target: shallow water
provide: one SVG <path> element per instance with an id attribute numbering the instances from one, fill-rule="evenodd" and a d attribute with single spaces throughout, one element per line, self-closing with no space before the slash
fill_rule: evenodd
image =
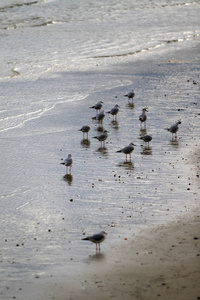
<path id="1" fill-rule="evenodd" d="M 1 107 L 0 134 L 2 147 L 1 156 L 1 183 L 2 189 L 1 200 L 1 238 L 3 242 L 0 253 L 1 257 L 1 298 L 9 299 L 16 295 L 23 299 L 19 289 L 25 282 L 29 288 L 39 281 L 47 281 L 74 276 L 92 259 L 95 252 L 95 246 L 80 240 L 84 235 L 103 230 L 108 231 L 108 237 L 101 247 L 104 257 L 116 241 L 120 242 L 138 232 L 139 229 L 151 224 L 162 223 L 192 208 L 198 196 L 198 181 L 194 185 L 190 175 L 192 166 L 187 163 L 187 153 L 198 144 L 200 128 L 199 117 L 199 88 L 198 27 L 194 26 L 199 5 L 193 1 L 192 15 L 187 34 L 177 25 L 177 34 L 168 27 L 154 25 L 165 41 L 161 46 L 129 55 L 125 54 L 158 45 L 158 41 L 148 44 L 144 36 L 139 43 L 131 41 L 122 43 L 128 37 L 120 32 L 120 38 L 111 40 L 112 30 L 107 27 L 107 41 L 104 35 L 107 23 L 117 22 L 116 33 L 121 28 L 125 28 L 126 35 L 131 32 L 127 28 L 130 9 L 115 7 L 114 15 L 122 14 L 127 17 L 123 19 L 112 17 L 110 22 L 108 6 L 98 28 L 100 35 L 95 34 L 96 27 L 91 28 L 87 23 L 79 23 L 75 17 L 70 23 L 69 38 L 69 47 L 65 48 L 62 29 L 66 30 L 66 22 L 62 21 L 59 27 L 39 26 L 35 27 L 30 21 L 19 23 L 14 19 L 9 19 L 17 24 L 17 29 L 1 29 L 1 35 L 5 42 L 0 46 L 4 54 L 6 67 L 1 73 Z M 106 112 L 117 103 L 120 107 L 117 124 L 112 122 L 112 117 L 107 113 L 102 126 L 110 132 L 106 143 L 106 149 L 100 149 L 100 143 L 92 137 L 100 133 L 98 123 L 92 119 L 96 112 L 89 107 L 101 100 L 105 102 L 103 107 Z M 139 138 L 145 131 L 141 131 L 139 117 L 143 107 L 148 107 L 146 132 L 153 135 L 149 150 L 145 149 L 143 143 Z M 131 142 L 136 144 L 131 164 L 125 163 L 125 155 L 115 152 Z M 180 118 L 182 122 L 178 134 L 177 141 L 172 141 L 170 133 L 164 130 Z M 59 163 L 71 152 L 73 159 L 72 176 L 65 176 L 66 168 Z M 77 130 L 86 124 L 90 124 L 89 143 L 82 142 L 82 133 Z M 135 89 L 134 105 L 129 105 L 124 95 L 133 88 Z M 176 13 L 178 8 L 182 7 L 186 15 L 191 6 L 183 4 L 170 11 Z M 27 5 L 10 9 L 24 15 L 20 8 L 28 9 Z M 155 33 L 152 26 L 150 31 L 136 23 L 139 30 Z M 48 2 L 50 10 L 56 1 L 40 1 L 45 6 Z M 85 41 L 91 33 L 88 44 L 83 43 L 80 37 L 83 31 Z M 147 9 L 145 5 L 136 9 L 144 15 Z M 172 42 L 166 42 L 179 37 L 180 32 L 183 39 Z M 161 9 L 157 2 L 151 10 Z M 14 69 L 20 75 L 12 77 Z M 167 9 L 171 10 L 172 6 L 168 4 Z M 79 35 L 75 38 L 74 32 Z"/>

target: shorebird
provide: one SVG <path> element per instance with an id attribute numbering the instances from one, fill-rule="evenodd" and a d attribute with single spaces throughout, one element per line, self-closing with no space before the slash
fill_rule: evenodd
<path id="1" fill-rule="evenodd" d="M 116 151 L 117 152 L 123 152 L 126 156 L 126 163 L 127 161 L 127 156 L 129 153 L 130 157 L 130 163 L 131 161 L 131 153 L 133 152 L 134 148 L 133 146 L 137 146 L 133 143 L 130 143 L 129 145 L 125 147 L 120 150 Z"/>
<path id="2" fill-rule="evenodd" d="M 96 116 L 91 119 L 98 120 L 99 123 L 102 124 L 103 124 L 103 120 L 105 116 L 104 110 L 101 110 Z"/>
<path id="3" fill-rule="evenodd" d="M 102 108 L 103 101 L 99 101 L 99 102 L 94 105 L 95 106 L 93 106 L 89 108 L 94 108 L 97 112 L 100 111 L 101 107 Z"/>
<path id="4" fill-rule="evenodd" d="M 88 236 L 88 237 L 81 239 L 83 240 L 87 240 L 92 242 L 96 244 L 96 252 L 97 250 L 97 244 L 99 244 L 99 252 L 100 250 L 100 243 L 104 241 L 106 237 L 107 233 L 105 231 L 101 231 L 100 233 L 92 235 L 93 236 Z"/>
<path id="5" fill-rule="evenodd" d="M 147 144 L 149 149 L 149 143 L 152 139 L 152 136 L 150 135 L 145 135 L 139 138 L 141 139 L 145 142 L 145 146 L 146 146 L 146 142 Z"/>
<path id="6" fill-rule="evenodd" d="M 106 113 L 111 113 L 109 114 L 113 115 L 113 120 L 117 121 L 115 120 L 117 120 L 117 115 L 119 111 L 119 106 L 117 103 L 111 110 Z"/>
<path id="7" fill-rule="evenodd" d="M 144 108 L 142 109 L 142 113 L 139 117 L 140 122 L 141 120 L 141 128 L 142 126 L 143 121 L 144 122 L 144 126 L 146 129 L 146 125 L 147 115 L 146 116 L 145 112 L 148 112 L 147 108 Z"/>
<path id="8" fill-rule="evenodd" d="M 128 97 L 128 103 L 131 98 L 133 102 L 133 98 L 135 95 L 133 88 L 130 92 L 124 95 L 126 97 Z"/>
<path id="9" fill-rule="evenodd" d="M 180 120 L 174 124 L 169 128 L 165 128 L 165 130 L 167 130 L 171 132 L 172 134 L 172 140 L 173 138 L 173 133 L 175 136 L 175 140 L 177 137 L 177 132 L 179 128 L 178 125 L 182 123 L 181 122 Z"/>
<path id="10" fill-rule="evenodd" d="M 92 137 L 98 139 L 101 143 L 101 148 L 102 146 L 102 142 L 104 147 L 105 147 L 105 140 L 107 139 L 108 135 L 108 131 L 106 130 L 104 130 L 103 133 L 98 136 L 96 136 Z"/>
<path id="11" fill-rule="evenodd" d="M 73 161 L 72 159 L 72 155 L 70 154 L 69 153 L 68 157 L 64 160 L 65 161 L 60 163 L 66 166 L 67 175 L 68 173 L 68 167 L 70 171 L 69 175 L 70 174 L 71 176 L 71 169 Z"/>
<path id="12" fill-rule="evenodd" d="M 85 126 L 81 126 L 83 127 L 77 131 L 82 131 L 83 133 L 83 139 L 85 139 L 85 132 L 87 137 L 86 139 L 88 139 L 88 133 L 90 130 L 90 126 L 88 125 L 83 125 Z"/>

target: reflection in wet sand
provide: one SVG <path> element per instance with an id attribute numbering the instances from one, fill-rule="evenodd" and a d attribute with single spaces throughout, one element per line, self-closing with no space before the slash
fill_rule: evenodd
<path id="1" fill-rule="evenodd" d="M 95 261 L 101 261 L 105 260 L 105 254 L 101 253 L 98 251 L 96 251 L 96 254 L 92 255 L 89 256 L 88 262 Z"/>
<path id="2" fill-rule="evenodd" d="M 99 152 L 105 156 L 108 156 L 108 149 L 105 147 L 100 147 L 94 152 Z"/>
<path id="3" fill-rule="evenodd" d="M 147 133 L 146 128 L 141 128 L 140 131 L 140 136 L 143 136 Z"/>
<path id="4" fill-rule="evenodd" d="M 120 167 L 123 167 L 128 170 L 133 170 L 134 168 L 134 163 L 133 163 L 129 161 L 128 162 L 124 161 L 126 162 L 121 162 L 117 165 Z"/>
<path id="5" fill-rule="evenodd" d="M 112 120 L 110 124 L 112 127 L 112 128 L 117 129 L 119 129 L 119 125 L 118 121 Z"/>
<path id="6" fill-rule="evenodd" d="M 127 108 L 134 109 L 134 103 L 128 103 L 126 106 Z"/>
<path id="7" fill-rule="evenodd" d="M 73 176 L 71 174 L 67 174 L 63 176 L 63 180 L 64 180 L 70 185 L 71 185 L 73 180 Z"/>
<path id="8" fill-rule="evenodd" d="M 178 149 L 179 147 L 179 141 L 176 140 L 178 139 L 172 139 L 169 144 L 173 146 L 173 148 L 177 149 L 176 148 Z"/>
<path id="9" fill-rule="evenodd" d="M 104 127 L 102 126 L 98 126 L 96 130 L 96 131 L 103 132 L 104 131 Z"/>
<path id="10" fill-rule="evenodd" d="M 143 155 L 152 155 L 152 148 L 150 147 L 145 147 L 147 146 L 143 147 L 143 149 L 141 153 Z"/>
<path id="11" fill-rule="evenodd" d="M 89 147 L 90 147 L 90 140 L 88 139 L 82 139 L 81 141 L 81 145 L 86 148 Z"/>

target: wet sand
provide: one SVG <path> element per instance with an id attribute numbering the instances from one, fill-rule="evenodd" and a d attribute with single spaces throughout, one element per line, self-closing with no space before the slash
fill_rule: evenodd
<path id="1" fill-rule="evenodd" d="M 96 255 L 96 263 L 89 268 L 89 274 L 87 273 L 70 284 L 64 282 L 45 287 L 46 291 L 43 299 L 56 299 L 60 300 L 69 299 L 142 299 L 172 299 L 181 300 L 200 299 L 200 288 L 199 284 L 200 280 L 200 229 L 200 208 L 198 207 L 195 211 L 189 212 L 177 220 L 164 225 L 155 226 L 143 231 L 135 238 L 131 241 L 126 241 L 121 245 L 109 250 L 108 261 L 102 263 L 100 271 L 99 266 L 101 255 Z"/>
<path id="2" fill-rule="evenodd" d="M 197 61 L 198 46 L 195 49 L 170 53 L 142 63 L 114 65 L 112 70 L 105 70 L 113 77 L 136 86 L 136 79 L 139 84 L 134 109 L 127 105 L 121 91 L 123 83 L 114 90 L 109 91 L 107 106 L 111 107 L 117 94 L 122 108 L 119 118 L 120 131 L 106 123 L 110 133 L 107 145 L 108 153 L 93 150 L 99 146 L 93 139 L 91 147 L 85 148 L 80 144 L 81 132 L 67 131 L 56 132 L 53 138 L 44 139 L 45 150 L 38 149 L 37 158 L 51 157 L 52 171 L 47 187 L 50 194 L 44 196 L 39 188 L 38 206 L 36 201 L 29 207 L 25 206 L 32 219 L 35 208 L 35 220 L 33 224 L 34 239 L 29 240 L 30 233 L 19 234 L 19 238 L 24 237 L 25 247 L 16 247 L 16 232 L 12 231 L 13 237 L 4 243 L 5 253 L 2 259 L 5 275 L 8 267 L 12 268 L 8 276 L 4 278 L 7 287 L 2 294 L 5 298 L 28 299 L 32 300 L 51 299 L 63 300 L 76 299 L 155 299 L 198 299 L 200 293 L 198 285 L 199 279 L 199 248 L 200 210 L 198 202 L 199 192 L 199 147 L 198 143 L 199 131 L 197 93 L 199 82 L 197 75 Z M 115 151 L 131 138 L 137 141 L 140 130 L 138 115 L 147 102 L 149 107 L 148 129 L 153 133 L 152 152 L 144 151 L 139 142 L 133 156 L 135 167 L 127 169 L 123 155 L 116 156 Z M 66 136 L 80 145 L 74 151 L 75 162 L 72 170 L 74 179 L 70 186 L 62 178 L 62 170 L 58 161 L 54 162 L 56 148 L 58 160 L 62 154 L 60 148 L 66 149 Z M 85 244 L 81 240 L 82 234 L 100 228 L 109 232 L 108 236 L 102 247 L 100 255 L 95 255 L 95 245 Z M 47 115 L 45 119 L 55 127 L 60 118 L 63 127 L 71 128 L 74 123 L 74 114 L 65 123 L 66 111 L 56 109 L 53 116 Z M 177 141 L 171 141 L 171 134 L 162 129 L 181 115 L 182 122 Z M 83 108 L 88 111 L 83 118 L 91 118 L 92 111 L 87 108 L 95 101 L 92 94 L 86 103 L 81 105 L 76 112 L 77 116 L 81 115 Z M 31 179 L 35 184 L 42 169 L 45 175 L 50 173 L 46 163 L 31 173 Z M 30 137 L 30 150 L 41 144 L 44 136 L 39 135 L 39 140 L 34 135 Z M 67 208 L 63 196 L 64 191 L 67 195 L 67 199 L 74 199 Z M 81 168 L 83 159 L 87 161 L 89 156 L 90 162 L 85 169 Z M 76 220 L 68 225 L 68 213 Z M 42 228 L 42 218 L 37 215 L 43 211 L 45 223 Z M 12 269 L 16 266 L 20 269 L 15 275 Z M 35 124 L 41 129 L 41 118 Z M 27 122 L 27 132 L 33 132 Z M 130 133 L 130 126 L 137 124 Z M 93 77 L 98 78 L 97 69 Z M 28 276 L 24 270 L 25 266 L 28 270 Z M 141 224 L 142 231 L 137 232 Z M 89 198 L 91 205 L 86 205 Z M 144 194 L 148 188 L 149 195 Z M 32 169 L 27 164 L 27 170 Z M 126 86 L 128 91 L 131 86 Z M 47 209 L 52 204 L 51 210 Z M 35 247 L 35 241 L 39 241 Z M 33 162 L 37 161 L 35 156 Z M 105 163 L 107 168 L 105 173 Z"/>
<path id="3" fill-rule="evenodd" d="M 62 280 L 58 281 L 52 280 L 51 284 L 46 282 L 40 288 L 40 295 L 38 299 L 74 300 L 81 299 L 127 299 L 125 300 L 134 299 L 142 300 L 149 299 L 164 299 L 183 300 L 200 299 L 200 207 L 198 202 L 200 185 L 199 186 L 200 158 L 200 147 L 197 142 L 193 148 L 184 149 L 183 158 L 178 163 L 183 169 L 183 175 L 190 180 L 189 186 L 193 185 L 197 188 L 193 195 L 196 200 L 195 204 L 183 211 L 180 215 L 165 223 L 157 225 L 156 224 L 147 226 L 140 231 L 137 235 L 119 242 L 116 240 L 110 249 L 106 248 L 106 254 L 104 246 L 107 240 L 102 245 L 101 253 L 95 253 L 95 245 L 90 245 L 94 249 L 94 253 L 87 259 L 87 264 L 83 270 L 69 281 Z M 187 164 L 187 173 L 185 170 Z"/>

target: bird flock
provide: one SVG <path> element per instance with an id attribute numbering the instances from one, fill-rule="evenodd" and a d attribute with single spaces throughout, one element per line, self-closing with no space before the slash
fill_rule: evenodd
<path id="1" fill-rule="evenodd" d="M 105 117 L 105 113 L 103 109 L 102 110 L 103 105 L 103 101 L 99 101 L 94 105 L 89 108 L 96 109 L 96 115 L 91 119 L 97 121 L 103 130 L 102 124 L 103 126 L 103 121 Z M 100 243 L 104 241 L 106 237 L 107 233 L 103 232 L 86 237 L 81 240 L 87 240 L 92 242 L 96 244 L 96 251 L 97 249 L 97 243 L 99 246 L 99 252 L 100 250 Z M 117 153 L 124 153 L 126 158 L 126 163 L 131 163 L 131 153 L 133 152 L 135 144 L 131 141 L 128 145 L 117 151 Z M 104 129 L 99 135 L 93 136 L 93 138 L 98 140 L 101 144 L 101 148 L 104 149 L 105 147 L 105 142 L 108 137 L 109 131 Z M 72 155 L 68 153 L 68 157 L 60 163 L 66 166 L 66 175 L 71 175 L 71 169 L 73 162 Z M 172 133 L 172 141 L 177 139 L 177 133 L 181 122 L 180 120 L 168 128 L 163 128 Z M 146 133 L 146 126 L 147 116 L 146 112 L 148 112 L 147 107 L 142 109 L 142 112 L 139 119 L 141 125 L 141 129 Z M 113 122 L 117 122 L 117 116 L 120 108 L 118 104 L 117 104 L 107 112 L 105 112 L 113 116 Z M 77 130 L 83 132 L 83 141 L 88 141 L 88 134 L 91 128 L 90 125 L 85 125 Z M 149 144 L 152 139 L 152 135 L 144 134 L 139 139 L 143 140 L 145 144 L 145 148 L 149 150 Z M 124 96 L 128 98 L 128 104 L 133 106 L 133 99 L 135 95 L 134 90 L 131 90 L 130 92 L 124 95 Z M 129 156 L 129 161 L 128 159 Z"/>

